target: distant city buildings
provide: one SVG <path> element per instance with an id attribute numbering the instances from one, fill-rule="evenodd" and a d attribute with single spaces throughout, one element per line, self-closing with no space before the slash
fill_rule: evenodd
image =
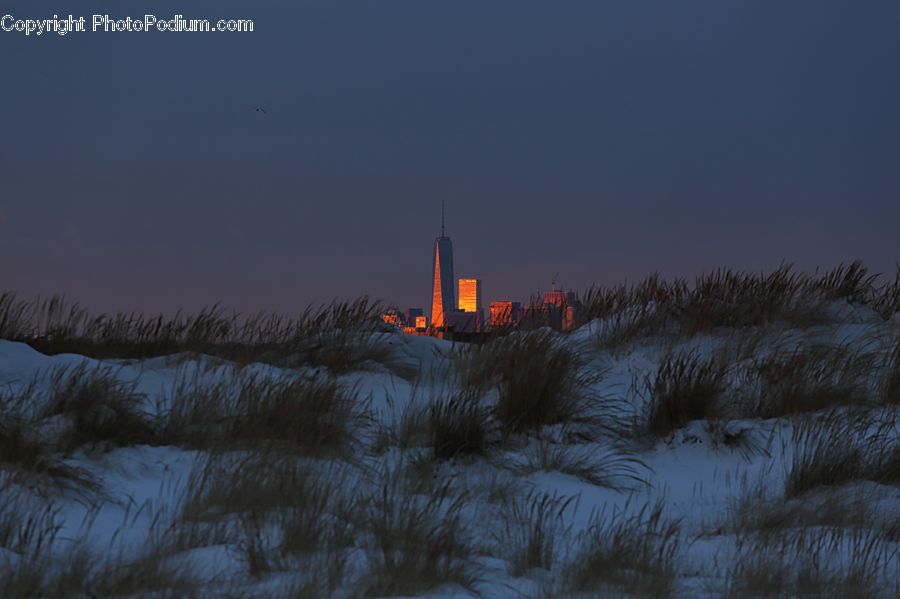
<path id="1" fill-rule="evenodd" d="M 382 314 L 382 320 L 387 324 L 399 327 L 405 326 L 405 320 L 402 314 L 401 314 L 395 310 L 391 309 Z"/>
<path id="2" fill-rule="evenodd" d="M 542 298 L 534 297 L 522 311 L 520 322 L 524 322 L 530 327 L 538 327 L 545 326 L 564 331 L 573 330 L 578 323 L 582 308 L 574 292 L 554 289 L 544 292 Z"/>
<path id="3" fill-rule="evenodd" d="M 580 322 L 582 307 L 574 292 L 557 289 L 554 281 L 550 290 L 532 298 L 528 304 L 507 300 L 490 302 L 489 319 L 486 323 L 484 317 L 482 280 L 478 278 L 466 278 L 454 279 L 453 251 L 452 242 L 445 232 L 442 203 L 441 235 L 435 238 L 432 263 L 432 300 L 430 320 L 422 308 L 409 308 L 403 313 L 391 309 L 383 315 L 384 322 L 402 328 L 404 333 L 421 335 L 425 334 L 441 336 L 449 335 L 450 339 L 465 340 L 473 338 L 488 328 L 497 328 L 521 326 L 534 327 L 546 326 L 563 331 L 573 330 Z"/>

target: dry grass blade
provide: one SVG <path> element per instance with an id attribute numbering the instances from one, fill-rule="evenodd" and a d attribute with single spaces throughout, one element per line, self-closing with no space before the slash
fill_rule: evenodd
<path id="1" fill-rule="evenodd" d="M 892 349 L 887 355 L 882 367 L 883 371 L 882 378 L 882 402 L 889 405 L 900 406 L 900 338 L 895 343 Z"/>
<path id="2" fill-rule="evenodd" d="M 536 450 L 528 455 L 528 461 L 524 471 L 528 472 L 541 471 L 554 471 L 574 476 L 593 485 L 615 489 L 623 489 L 647 483 L 646 479 L 640 474 L 646 471 L 646 467 L 640 459 L 612 448 L 600 448 L 594 445 L 583 446 L 560 443 L 553 443 L 541 438 L 536 447 Z"/>

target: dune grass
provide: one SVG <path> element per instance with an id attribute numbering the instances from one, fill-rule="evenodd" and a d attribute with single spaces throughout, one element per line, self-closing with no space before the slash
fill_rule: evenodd
<path id="1" fill-rule="evenodd" d="M 547 439 L 539 439 L 533 446 L 533 451 L 526 451 L 526 463 L 516 470 L 524 473 L 537 472 L 560 472 L 597 486 L 620 490 L 646 484 L 646 466 L 636 455 L 615 447 L 600 447 L 590 444 L 584 445 L 562 442 L 553 442 Z"/>
<path id="2" fill-rule="evenodd" d="M 576 541 L 574 550 L 564 566 L 556 587 L 548 596 L 574 596 L 593 597 L 616 596 L 641 597 L 665 597 L 673 595 L 678 566 L 677 561 L 682 542 L 679 521 L 665 518 L 662 502 L 646 505 L 632 515 L 599 513 L 593 514 L 588 525 Z"/>
<path id="3" fill-rule="evenodd" d="M 52 368 L 37 374 L 31 382 L 19 388 L 0 391 L 0 462 L 10 468 L 10 475 L 15 482 L 43 492 L 56 491 L 89 494 L 99 491 L 99 484 L 87 470 L 69 463 L 66 457 L 76 450 L 105 451 L 118 447 L 152 443 L 156 442 L 156 432 L 152 418 L 141 406 L 142 398 L 135 390 L 135 385 L 118 379 L 114 370 L 106 367 L 90 366 L 85 362 L 78 365 Z"/>
<path id="4" fill-rule="evenodd" d="M 869 481 L 885 484 L 900 484 L 900 443 L 896 436 L 896 423 L 890 414 L 886 419 L 880 410 L 835 411 L 796 423 L 793 435 L 794 452 L 785 487 L 785 496 L 789 498 L 798 496 L 810 490 L 821 487 L 837 487 L 853 481 Z"/>
<path id="5" fill-rule="evenodd" d="M 428 409 L 428 417 L 429 445 L 434 459 L 447 460 L 462 456 L 486 456 L 491 445 L 494 425 L 487 410 L 481 404 L 478 395 L 469 391 L 462 391 L 432 402 Z"/>
<path id="6" fill-rule="evenodd" d="M 177 314 L 171 317 L 134 314 L 94 315 L 76 303 L 70 302 L 63 296 L 53 296 L 46 300 L 25 301 L 10 292 L 0 295 L 0 338 L 23 341 L 45 354 L 75 353 L 93 358 L 143 359 L 185 352 L 210 355 L 240 363 L 262 362 L 290 367 L 304 364 L 323 367 L 338 373 L 354 369 L 368 361 L 391 363 L 390 350 L 384 337 L 376 333 L 382 330 L 380 316 L 383 306 L 364 296 L 352 301 L 337 301 L 318 307 L 309 306 L 294 318 L 264 313 L 243 315 L 215 305 L 203 309 L 195 315 Z"/>
<path id="7" fill-rule="evenodd" d="M 433 487 L 428 495 L 420 495 L 406 480 L 401 469 L 386 468 L 382 473 L 380 485 L 360 497 L 357 524 L 366 534 L 371 552 L 367 571 L 362 580 L 361 588 L 363 596 L 407 596 L 421 594 L 442 585 L 454 585 L 475 593 L 478 583 L 478 572 L 472 561 L 471 535 L 463 515 L 466 495 L 454 492 L 449 483 L 440 483 Z"/>
<path id="8" fill-rule="evenodd" d="M 585 365 L 574 350 L 561 343 L 555 334 L 545 329 L 530 332 L 517 332 L 468 349 L 457 357 L 461 386 L 476 391 L 496 390 L 497 398 L 493 413 L 502 431 L 507 434 L 535 431 L 544 426 L 565 423 L 581 423 L 593 428 L 594 434 L 603 434 L 612 423 L 617 407 L 615 402 L 598 394 L 593 387 L 602 379 L 602 373 Z"/>
<path id="9" fill-rule="evenodd" d="M 898 339 L 885 357 L 882 364 L 881 400 L 884 404 L 900 406 L 900 339 Z"/>
<path id="10" fill-rule="evenodd" d="M 750 370 L 758 377 L 761 386 L 757 404 L 750 408 L 751 414 L 763 418 L 771 418 L 804 412 L 810 412 L 843 405 L 871 403 L 874 398 L 869 382 L 876 373 L 877 364 L 874 356 L 860 351 L 857 347 L 849 344 L 832 345 L 813 345 L 786 352 L 776 352 L 756 360 Z"/>
<path id="11" fill-rule="evenodd" d="M 580 325 L 599 318 L 608 320 L 597 340 L 601 348 L 616 350 L 642 339 L 690 336 L 726 328 L 743 329 L 771 326 L 805 328 L 829 322 L 828 304 L 839 301 L 868 307 L 887 320 L 900 310 L 900 267 L 894 280 L 880 283 L 881 276 L 871 272 L 860 262 L 852 262 L 822 273 L 806 274 L 784 265 L 769 273 L 755 273 L 721 269 L 700 276 L 690 283 L 684 279 L 664 280 L 655 274 L 636 284 L 605 288 L 594 286 L 578 296 L 583 308 L 579 317 Z"/>
<path id="12" fill-rule="evenodd" d="M 177 446 L 206 449 L 220 447 L 238 448 L 268 443 L 277 445 L 284 450 L 310 454 L 350 452 L 361 440 L 369 421 L 365 399 L 352 389 L 345 389 L 334 377 L 327 375 L 315 376 L 290 374 L 263 376 L 240 372 L 212 383 L 204 383 L 190 379 L 181 381 L 173 391 L 172 396 L 161 414 L 160 437 Z"/>
<path id="13" fill-rule="evenodd" d="M 643 393 L 647 398 L 643 427 L 646 432 L 658 438 L 664 437 L 693 420 L 709 420 L 717 416 L 718 401 L 725 389 L 726 365 L 716 357 L 704 358 L 694 352 L 671 354 L 665 358 L 655 375 L 647 376 L 643 382 Z"/>
<path id="14" fill-rule="evenodd" d="M 737 554 L 730 564 L 725 593 L 730 597 L 802 597 L 859 598 L 896 596 L 900 587 L 891 568 L 896 552 L 891 543 L 881 535 L 864 530 L 821 529 L 813 528 L 786 535 L 752 535 L 739 538 Z"/>
<path id="15" fill-rule="evenodd" d="M 530 492 L 525 495 L 516 495 L 507 499 L 501 506 L 502 528 L 495 535 L 495 542 L 500 552 L 510 564 L 510 573 L 518 578 L 535 569 L 551 570 L 560 559 L 560 543 L 570 533 L 570 527 L 564 523 L 564 514 L 573 507 L 574 497 L 535 492 Z"/>

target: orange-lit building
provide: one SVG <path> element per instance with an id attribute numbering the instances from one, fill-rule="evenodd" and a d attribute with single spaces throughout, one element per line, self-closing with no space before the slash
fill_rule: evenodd
<path id="1" fill-rule="evenodd" d="M 495 327 L 510 326 L 516 324 L 521 317 L 521 303 L 510 301 L 495 301 L 490 303 L 490 326 Z"/>
<path id="2" fill-rule="evenodd" d="M 443 327 L 446 314 L 455 308 L 452 241 L 443 234 L 435 240 L 433 256 L 433 278 L 432 299 L 431 320 L 434 327 Z"/>
<path id="3" fill-rule="evenodd" d="M 464 312 L 479 312 L 482 308 L 482 282 L 480 279 L 468 278 L 460 278 L 458 281 L 458 309 Z"/>
<path id="4" fill-rule="evenodd" d="M 410 307 L 404 312 L 405 321 L 408 326 L 415 326 L 418 317 L 424 315 L 424 310 L 421 308 L 414 308 Z"/>
<path id="5" fill-rule="evenodd" d="M 544 304 L 550 304 L 563 311 L 568 306 L 574 306 L 576 302 L 576 297 L 575 292 L 552 289 L 552 290 L 544 292 L 543 297 Z"/>
<path id="6" fill-rule="evenodd" d="M 405 324 L 402 314 L 394 310 L 390 310 L 382 314 L 382 320 L 386 323 L 394 326 L 401 327 Z"/>

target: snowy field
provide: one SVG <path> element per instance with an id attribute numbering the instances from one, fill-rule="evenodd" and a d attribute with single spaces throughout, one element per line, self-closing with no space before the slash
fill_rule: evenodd
<path id="1" fill-rule="evenodd" d="M 24 342 L 0 341 L 0 493 L 0 596 L 440 597 L 773 596 L 900 597 L 900 317 L 847 297 L 830 297 L 811 312 L 770 315 L 739 326 L 682 327 L 677 315 L 660 326 L 624 310 L 595 319 L 567 335 L 543 329 L 510 333 L 477 346 L 382 331 L 355 338 L 368 349 L 338 368 L 306 361 L 238 360 L 187 352 L 142 359 L 94 359 L 71 353 L 43 354 Z"/>

